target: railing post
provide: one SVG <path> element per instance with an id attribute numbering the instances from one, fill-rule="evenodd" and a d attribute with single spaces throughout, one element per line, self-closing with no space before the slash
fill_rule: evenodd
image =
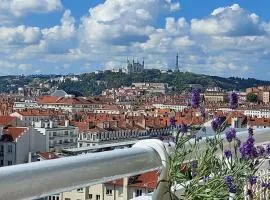
<path id="1" fill-rule="evenodd" d="M 162 167 L 161 169 L 157 187 L 154 192 L 152 198 L 152 200 L 170 200 L 170 191 L 171 189 L 168 183 L 168 171 L 169 155 L 173 150 L 175 146 L 176 145 L 172 142 L 163 143 L 162 141 L 155 139 L 150 139 L 148 140 L 144 140 L 140 141 L 133 146 L 142 148 L 145 147 L 149 147 L 155 150 L 159 155 L 161 159 L 162 163 Z"/>

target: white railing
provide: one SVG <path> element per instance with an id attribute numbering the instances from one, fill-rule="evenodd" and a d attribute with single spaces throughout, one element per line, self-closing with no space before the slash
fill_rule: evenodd
<path id="1" fill-rule="evenodd" d="M 76 189 L 98 184 L 155 170 L 161 170 L 160 180 L 167 180 L 167 169 L 168 153 L 173 150 L 174 143 L 164 143 L 158 140 L 152 139 L 139 141 L 131 148 L 82 155 L 58 159 L 12 166 L 0 168 L 0 200 L 35 199 Z M 166 182 L 160 182 L 152 197 L 153 200 L 165 200 L 170 198 L 163 195 L 169 190 Z M 257 131 L 255 137 L 260 142 L 269 141 L 269 129 L 267 130 Z M 238 135 L 241 139 L 245 138 L 246 131 Z"/>
<path id="2" fill-rule="evenodd" d="M 89 154 L 58 159 L 11 166 L 0 168 L 0 199 L 2 200 L 35 199 L 59 193 L 102 183 L 155 170 L 164 168 L 166 162 L 168 146 L 165 146 L 160 140 L 145 140 L 137 143 L 132 148 Z M 157 189 L 156 196 L 162 191 Z"/>

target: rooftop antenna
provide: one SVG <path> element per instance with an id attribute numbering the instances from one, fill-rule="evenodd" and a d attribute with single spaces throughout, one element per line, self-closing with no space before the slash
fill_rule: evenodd
<path id="1" fill-rule="evenodd" d="M 179 55 L 177 51 L 176 60 L 175 71 L 179 71 Z"/>

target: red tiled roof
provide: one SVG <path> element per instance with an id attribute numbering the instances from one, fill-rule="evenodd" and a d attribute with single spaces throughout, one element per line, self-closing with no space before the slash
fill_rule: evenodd
<path id="1" fill-rule="evenodd" d="M 11 136 L 13 141 L 15 141 L 17 138 L 23 134 L 26 129 L 27 131 L 27 128 L 15 127 L 10 127 L 8 128 L 3 130 L 4 134 Z"/>
<path id="2" fill-rule="evenodd" d="M 16 117 L 8 116 L 0 116 L 0 125 L 4 126 L 11 125 L 16 119 Z"/>
<path id="3" fill-rule="evenodd" d="M 159 174 L 158 171 L 151 171 L 153 172 L 148 172 L 137 176 L 132 184 L 132 182 L 128 185 L 131 187 L 147 188 L 151 189 L 155 189 L 157 185 L 158 179 Z"/>
<path id="4" fill-rule="evenodd" d="M 75 97 L 61 97 L 47 96 L 43 96 L 38 99 L 38 103 L 43 104 L 65 104 L 69 105 L 86 104 L 92 104 L 93 102 L 94 101 L 90 101 L 83 98 Z"/>
<path id="5" fill-rule="evenodd" d="M 40 152 L 39 155 L 40 157 L 46 160 L 55 159 L 59 158 L 59 156 L 58 156 L 52 152 Z"/>
<path id="6" fill-rule="evenodd" d="M 129 178 L 129 182 L 128 186 L 130 187 L 147 188 L 151 189 L 155 189 L 157 185 L 159 175 L 158 171 L 151 171 L 153 172 L 148 172 L 140 175 L 134 176 Z M 123 179 L 119 179 L 117 180 L 111 181 L 106 184 L 109 184 L 120 186 L 123 186 Z"/>
<path id="7" fill-rule="evenodd" d="M 59 112 L 58 112 L 51 110 L 47 110 L 31 109 L 27 109 L 29 110 L 17 111 L 17 113 L 23 116 L 49 116 L 62 115 L 64 114 L 62 114 Z"/>

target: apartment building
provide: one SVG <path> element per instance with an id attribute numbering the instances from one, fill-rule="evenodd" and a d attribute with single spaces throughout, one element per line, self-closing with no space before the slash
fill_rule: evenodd
<path id="1" fill-rule="evenodd" d="M 14 102 L 13 106 L 13 110 L 15 111 L 19 110 L 20 111 L 27 109 L 38 109 L 39 107 L 39 106 L 36 101 L 26 100 L 22 102 Z"/>
<path id="2" fill-rule="evenodd" d="M 79 133 L 78 142 L 78 147 L 89 147 L 101 145 L 105 144 L 121 142 L 126 141 L 143 139 L 150 138 L 155 138 L 166 137 L 171 135 L 174 127 L 166 126 L 159 124 L 148 122 L 143 118 L 143 122 L 139 122 L 135 123 L 134 121 L 121 122 L 113 121 L 107 121 L 94 125 L 92 124 L 89 129 L 83 131 Z"/>
<path id="3" fill-rule="evenodd" d="M 34 152 L 45 151 L 46 147 L 46 139 L 44 134 L 35 132 L 30 126 L 30 128 L 22 127 L 7 127 L 9 128 L 2 129 L 0 133 L 0 166 L 6 166 L 20 164 L 28 162 L 29 154 L 29 153 Z"/>
<path id="4" fill-rule="evenodd" d="M 95 111 L 93 110 L 100 107 L 100 104 L 91 99 L 88 99 L 80 97 L 66 97 L 48 96 L 43 96 L 39 98 L 38 98 L 37 102 L 41 108 L 46 109 L 60 110 L 64 112 L 74 113 L 79 112 L 88 112 Z"/>
<path id="5" fill-rule="evenodd" d="M 258 97 L 258 101 L 264 103 L 270 103 L 270 86 L 259 86 L 257 87 L 247 88 L 246 90 L 246 94 L 253 93 L 257 95 Z"/>
<path id="6" fill-rule="evenodd" d="M 269 128 L 270 126 L 270 118 L 255 118 L 249 117 L 247 122 L 247 126 L 250 127 L 255 128 L 253 129 Z"/>
<path id="7" fill-rule="evenodd" d="M 16 117 L 20 120 L 21 126 L 27 127 L 32 126 L 33 126 L 33 123 L 36 122 L 44 120 L 56 119 L 61 120 L 59 119 L 64 119 L 65 117 L 63 113 L 54 111 L 53 110 L 49 110 L 31 109 L 26 109 L 28 110 L 17 111 L 9 115 L 15 117 Z"/>
<path id="8" fill-rule="evenodd" d="M 248 108 L 244 110 L 244 115 L 252 117 L 263 118 L 270 118 L 270 109 L 268 108 Z"/>
<path id="9" fill-rule="evenodd" d="M 217 103 L 222 102 L 220 103 L 228 102 L 228 94 L 225 92 L 206 92 L 205 94 L 204 92 L 204 97 L 206 102 L 212 102 Z"/>
<path id="10" fill-rule="evenodd" d="M 34 123 L 34 125 L 33 129 L 41 133 L 46 136 L 46 151 L 60 151 L 63 149 L 69 148 L 73 148 L 77 147 L 78 129 L 77 127 L 71 126 L 70 125 L 68 120 L 65 120 L 65 124 L 62 126 L 58 124 L 58 121 L 51 121 L 53 120 L 47 121 L 41 120 L 39 121 Z"/>
<path id="11" fill-rule="evenodd" d="M 67 192 L 62 193 L 59 198 L 61 200 L 129 200 L 141 196 L 143 196 L 149 193 L 153 192 L 157 185 L 158 177 L 158 171 L 153 171 L 147 173 L 122 179 L 112 181 L 102 184 L 100 184 Z"/>
<path id="12" fill-rule="evenodd" d="M 177 104 L 171 103 L 167 102 L 169 103 L 155 103 L 151 104 L 154 105 L 152 106 L 158 109 L 168 109 L 173 110 L 177 112 L 180 112 L 178 111 L 182 112 L 183 110 L 187 108 L 187 105 L 183 104 Z"/>

